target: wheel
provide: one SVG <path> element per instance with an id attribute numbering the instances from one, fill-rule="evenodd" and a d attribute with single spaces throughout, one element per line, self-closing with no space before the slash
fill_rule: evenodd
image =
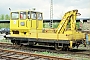
<path id="1" fill-rule="evenodd" d="M 15 43 L 16 45 L 20 45 L 20 40 L 16 40 Z"/>
<path id="2" fill-rule="evenodd" d="M 11 40 L 11 43 L 15 44 L 15 40 Z"/>
<path id="3" fill-rule="evenodd" d="M 2 32 L 1 33 L 2 35 Z"/>
<path id="4" fill-rule="evenodd" d="M 18 40 L 11 40 L 11 44 L 12 43 L 16 45 L 20 45 L 20 41 Z"/>
<path id="5" fill-rule="evenodd" d="M 55 50 L 62 50 L 62 48 L 61 46 L 60 48 L 58 43 L 55 43 L 55 47 L 54 45 Z"/>
<path id="6" fill-rule="evenodd" d="M 8 35 L 8 32 L 6 32 L 6 35 Z"/>

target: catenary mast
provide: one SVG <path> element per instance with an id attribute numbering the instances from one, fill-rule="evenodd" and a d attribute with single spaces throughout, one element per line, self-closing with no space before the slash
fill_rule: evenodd
<path id="1" fill-rule="evenodd" d="M 53 0 L 51 0 L 50 11 L 50 27 L 53 28 Z"/>

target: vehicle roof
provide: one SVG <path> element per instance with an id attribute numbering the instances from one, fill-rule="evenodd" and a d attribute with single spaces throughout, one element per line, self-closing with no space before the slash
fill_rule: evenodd
<path id="1" fill-rule="evenodd" d="M 22 11 L 26 12 L 29 11 L 36 12 L 43 13 L 38 11 L 32 10 L 17 10 L 15 11 L 10 11 L 13 12 L 18 12 Z"/>

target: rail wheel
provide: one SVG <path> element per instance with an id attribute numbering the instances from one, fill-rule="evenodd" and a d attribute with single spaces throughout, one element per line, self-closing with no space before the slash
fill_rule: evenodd
<path id="1" fill-rule="evenodd" d="M 12 42 L 14 46 L 15 43 L 15 40 L 11 40 L 11 44 Z"/>
<path id="2" fill-rule="evenodd" d="M 18 45 L 20 45 L 20 40 L 15 40 L 15 44 Z"/>
<path id="3" fill-rule="evenodd" d="M 11 40 L 11 43 L 13 43 L 13 45 L 20 45 L 20 40 L 13 40 L 15 39 Z"/>
<path id="4" fill-rule="evenodd" d="M 60 48 L 58 43 L 55 43 L 55 47 L 54 45 L 55 50 L 62 50 L 62 48 L 61 46 Z"/>

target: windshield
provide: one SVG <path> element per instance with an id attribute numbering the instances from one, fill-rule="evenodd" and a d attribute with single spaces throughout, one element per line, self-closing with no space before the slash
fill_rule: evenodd
<path id="1" fill-rule="evenodd" d="M 19 12 L 12 12 L 11 14 L 11 18 L 12 20 L 16 20 L 19 19 Z"/>

